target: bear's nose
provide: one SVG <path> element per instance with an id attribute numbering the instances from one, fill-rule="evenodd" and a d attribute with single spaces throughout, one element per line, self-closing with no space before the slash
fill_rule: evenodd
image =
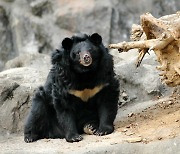
<path id="1" fill-rule="evenodd" d="M 83 66 L 87 66 L 91 65 L 92 61 L 92 59 L 91 55 L 88 51 L 84 51 L 80 53 L 80 62 Z"/>
<path id="2" fill-rule="evenodd" d="M 88 64 L 90 63 L 91 57 L 87 54 L 85 54 L 83 58 L 85 63 Z"/>

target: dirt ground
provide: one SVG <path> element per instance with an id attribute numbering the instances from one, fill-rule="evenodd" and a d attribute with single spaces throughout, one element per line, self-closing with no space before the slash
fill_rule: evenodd
<path id="1" fill-rule="evenodd" d="M 122 133 L 128 137 L 130 138 L 129 142 L 136 142 L 141 141 L 145 143 L 146 143 L 157 140 L 162 140 L 170 138 L 173 138 L 179 135 L 180 135 L 180 90 L 176 89 L 173 94 L 173 95 L 168 98 L 165 99 L 160 101 L 156 104 L 145 109 L 138 113 L 129 113 L 127 118 L 123 119 L 123 121 L 118 121 L 116 125 L 116 130 Z"/>
<path id="2" fill-rule="evenodd" d="M 83 136 L 84 139 L 80 142 L 74 143 L 68 143 L 63 139 L 44 139 L 28 144 L 24 142 L 23 138 L 23 134 L 8 134 L 4 135 L 0 134 L 0 153 L 14 154 L 35 153 L 52 153 L 56 154 L 63 153 L 86 154 L 86 153 L 90 154 L 99 153 L 97 154 L 109 153 L 120 154 L 118 153 L 135 154 L 151 154 L 155 153 L 162 154 L 168 154 L 177 153 L 177 151 L 180 151 L 180 91 L 176 91 L 171 97 L 167 97 L 162 99 L 157 99 L 146 102 L 137 103 L 125 105 L 120 108 L 117 115 L 115 123 L 115 132 L 106 136 L 84 135 Z"/>

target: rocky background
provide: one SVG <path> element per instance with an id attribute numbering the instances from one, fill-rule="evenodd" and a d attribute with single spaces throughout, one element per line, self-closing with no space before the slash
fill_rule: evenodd
<path id="1" fill-rule="evenodd" d="M 58 48 L 63 38 L 72 35 L 77 32 L 84 32 L 88 34 L 97 32 L 101 35 L 106 46 L 111 43 L 115 43 L 129 39 L 130 30 L 133 23 L 139 23 L 139 16 L 145 12 L 149 12 L 156 17 L 174 13 L 180 9 L 180 0 L 91 0 L 7 0 L 0 0 L 0 72 L 0 99 L 0 132 L 7 134 L 11 133 L 22 132 L 24 120 L 31 105 L 31 101 L 35 88 L 44 83 L 48 72 L 51 66 L 50 61 L 50 55 L 53 50 Z M 119 104 L 120 106 L 127 103 L 134 103 L 155 99 L 169 95 L 172 89 L 161 83 L 158 73 L 156 69 L 157 63 L 154 54 L 148 55 L 147 54 L 142 64 L 139 68 L 134 67 L 137 54 L 136 51 L 120 54 L 116 51 L 110 51 L 114 56 L 116 72 L 121 84 L 121 94 Z"/>

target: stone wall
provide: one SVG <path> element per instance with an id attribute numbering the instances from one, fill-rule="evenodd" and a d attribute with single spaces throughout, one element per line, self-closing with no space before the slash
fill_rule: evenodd
<path id="1" fill-rule="evenodd" d="M 75 33 L 80 32 L 92 33 L 97 32 L 101 34 L 106 45 L 110 43 L 116 43 L 124 40 L 128 40 L 130 29 L 133 23 L 138 23 L 140 15 L 146 12 L 151 12 L 156 17 L 160 17 L 160 16 L 173 13 L 180 9 L 180 2 L 176 0 L 153 0 L 149 1 L 145 0 L 111 0 L 113 1 L 105 0 L 88 0 L 84 1 L 80 0 L 40 0 L 0 0 L 0 71 L 2 71 L 5 63 L 9 60 L 23 53 L 49 53 L 53 50 L 58 47 L 62 39 L 67 36 L 70 36 Z"/>

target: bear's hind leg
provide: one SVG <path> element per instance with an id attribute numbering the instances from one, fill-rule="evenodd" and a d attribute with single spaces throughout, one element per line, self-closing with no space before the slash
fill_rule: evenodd
<path id="1" fill-rule="evenodd" d="M 48 135 L 48 130 L 49 120 L 47 118 L 47 109 L 45 99 L 46 98 L 44 88 L 42 87 L 40 87 L 38 91 L 36 93 L 33 99 L 32 106 L 31 110 L 28 116 L 27 120 L 25 124 L 24 131 L 24 141 L 28 143 L 31 142 L 36 141 L 36 140 L 44 138 L 46 136 L 42 136 L 47 133 Z"/>

